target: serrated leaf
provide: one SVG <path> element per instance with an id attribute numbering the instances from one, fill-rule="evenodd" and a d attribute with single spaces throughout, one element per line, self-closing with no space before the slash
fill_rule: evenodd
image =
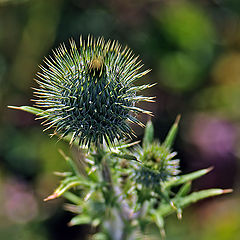
<path id="1" fill-rule="evenodd" d="M 154 129 L 153 125 L 151 121 L 148 121 L 146 125 L 145 130 L 143 141 L 143 147 L 145 147 L 152 143 L 154 138 Z"/>

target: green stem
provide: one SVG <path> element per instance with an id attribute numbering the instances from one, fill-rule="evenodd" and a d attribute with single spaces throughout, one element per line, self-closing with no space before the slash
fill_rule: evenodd
<path id="1" fill-rule="evenodd" d="M 117 203 L 118 207 L 111 207 L 111 216 L 114 218 L 109 221 L 107 225 L 108 231 L 112 237 L 113 240 L 129 240 L 134 239 L 131 237 L 132 233 L 131 229 L 132 221 L 131 215 L 132 211 L 124 199 L 122 199 L 122 194 L 121 190 L 118 186 L 114 186 L 114 184 L 112 180 L 111 171 L 108 165 L 106 157 L 104 153 L 103 149 L 99 148 L 97 150 L 97 157 L 100 164 L 100 173 L 104 182 L 104 186 L 105 184 L 107 188 L 103 188 L 103 195 L 105 199 L 106 204 L 111 203 L 117 199 Z M 119 233 L 117 235 L 116 229 Z"/>

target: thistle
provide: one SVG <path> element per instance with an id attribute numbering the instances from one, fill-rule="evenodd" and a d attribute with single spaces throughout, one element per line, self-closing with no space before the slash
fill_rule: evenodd
<path id="1" fill-rule="evenodd" d="M 114 145 L 115 142 L 124 138 L 131 138 L 134 134 L 128 122 L 135 123 L 143 127 L 143 124 L 135 117 L 139 113 L 151 114 L 151 112 L 141 109 L 135 105 L 141 101 L 153 101 L 153 97 L 136 96 L 138 91 L 151 87 L 151 85 L 133 86 L 134 82 L 149 72 L 149 70 L 141 72 L 142 64 L 128 47 L 123 48 L 117 41 L 110 41 L 105 42 L 103 38 L 94 39 L 89 36 L 86 43 L 80 36 L 80 47 L 78 48 L 73 40 L 70 41 L 70 50 L 67 50 L 64 44 L 63 44 L 53 52 L 53 56 L 45 60 L 46 66 L 40 66 L 41 70 L 37 75 L 37 81 L 39 88 L 34 91 L 38 99 L 34 100 L 39 108 L 44 109 L 44 114 L 40 118 L 47 119 L 42 123 L 46 126 L 45 130 L 54 128 L 53 135 L 57 134 L 62 138 L 68 134 L 72 133 L 71 143 L 77 139 L 80 146 L 100 145 L 105 141 L 108 146 Z"/>
<path id="2" fill-rule="evenodd" d="M 71 139 L 67 138 L 71 144 L 78 139 L 80 147 L 87 146 L 89 150 L 77 159 L 72 159 L 60 151 L 69 167 L 69 172 L 55 173 L 63 178 L 55 191 L 45 201 L 51 200 L 63 196 L 71 203 L 66 204 L 66 209 L 76 214 L 69 223 L 70 226 L 85 224 L 90 224 L 100 230 L 91 239 L 107 239 L 120 240 L 145 238 L 145 225 L 155 223 L 159 229 L 161 236 L 164 237 L 164 218 L 170 214 L 175 213 L 181 218 L 183 208 L 199 200 L 231 192 L 231 189 L 209 189 L 191 193 L 191 182 L 196 179 L 208 173 L 212 168 L 204 169 L 183 175 L 179 175 L 179 160 L 175 158 L 176 152 L 172 151 L 173 144 L 178 130 L 179 115 L 162 144 L 154 138 L 154 129 L 151 121 L 147 122 L 142 146 L 138 146 L 138 142 L 125 142 L 124 138 L 130 137 L 134 134 L 127 122 L 143 125 L 137 118 L 137 113 L 151 113 L 135 106 L 139 101 L 153 101 L 152 97 L 137 96 L 138 91 L 151 87 L 151 85 L 134 86 L 135 81 L 146 74 L 149 70 L 141 72 L 142 66 L 128 47 L 122 48 L 120 44 L 114 41 L 105 42 L 103 38 L 94 39 L 89 37 L 86 43 L 80 37 L 80 45 L 78 49 L 74 40 L 70 40 L 70 51 L 63 44 L 53 52 L 53 56 L 45 60 L 46 67 L 40 66 L 41 70 L 38 74 L 39 89 L 35 89 L 37 98 L 36 103 L 40 108 L 25 106 L 18 107 L 14 106 L 8 107 L 33 113 L 44 120 L 45 129 L 54 128 L 53 135 L 57 134 L 61 138 L 72 133 Z M 118 141 L 118 145 L 114 148 L 110 148 Z M 97 149 L 89 146 L 98 146 Z M 140 230 L 142 235 L 138 237 Z"/>

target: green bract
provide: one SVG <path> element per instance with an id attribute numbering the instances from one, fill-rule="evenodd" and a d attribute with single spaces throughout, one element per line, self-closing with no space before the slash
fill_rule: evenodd
<path id="1" fill-rule="evenodd" d="M 151 113 L 135 106 L 138 101 L 152 101 L 152 97 L 137 96 L 138 91 L 151 87 L 150 85 L 134 86 L 133 83 L 138 79 L 149 72 L 149 70 L 141 72 L 142 65 L 140 63 L 128 47 L 123 48 L 117 41 L 110 41 L 105 42 L 103 38 L 94 39 L 89 36 L 86 43 L 80 36 L 80 47 L 78 48 L 73 40 L 70 41 L 70 50 L 67 50 L 64 44 L 62 45 L 53 52 L 53 56 L 45 60 L 46 66 L 40 66 L 41 70 L 37 75 L 38 79 L 36 80 L 39 85 L 39 89 L 35 89 L 37 98 L 36 102 L 38 106 L 44 109 L 44 115 L 40 118 L 45 118 L 44 125 L 47 125 L 46 129 L 55 128 L 53 135 L 58 134 L 61 138 L 72 132 L 71 143 L 78 138 L 80 145 L 90 146 L 91 142 L 96 145 L 101 144 L 105 141 L 109 146 L 114 144 L 115 140 L 133 136 L 133 132 L 127 122 L 143 125 L 136 117 L 136 113 L 140 112 L 149 114 Z"/>

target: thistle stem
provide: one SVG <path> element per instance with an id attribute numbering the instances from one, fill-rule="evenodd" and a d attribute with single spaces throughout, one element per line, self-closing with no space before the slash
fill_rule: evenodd
<path id="1" fill-rule="evenodd" d="M 132 211 L 127 203 L 123 198 L 123 194 L 121 190 L 118 186 L 114 186 L 114 184 L 112 180 L 111 171 L 105 158 L 104 152 L 101 148 L 97 148 L 97 155 L 100 160 L 101 167 L 100 168 L 100 172 L 102 179 L 108 188 L 104 189 L 103 190 L 103 194 L 105 198 L 105 201 L 107 202 L 112 199 L 116 199 L 118 207 L 111 207 L 111 216 L 113 217 L 105 226 L 110 234 L 113 240 L 128 240 L 132 239 L 130 235 L 132 235 L 131 227 L 132 215 Z M 106 199 L 107 197 L 112 198 L 110 199 Z"/>

